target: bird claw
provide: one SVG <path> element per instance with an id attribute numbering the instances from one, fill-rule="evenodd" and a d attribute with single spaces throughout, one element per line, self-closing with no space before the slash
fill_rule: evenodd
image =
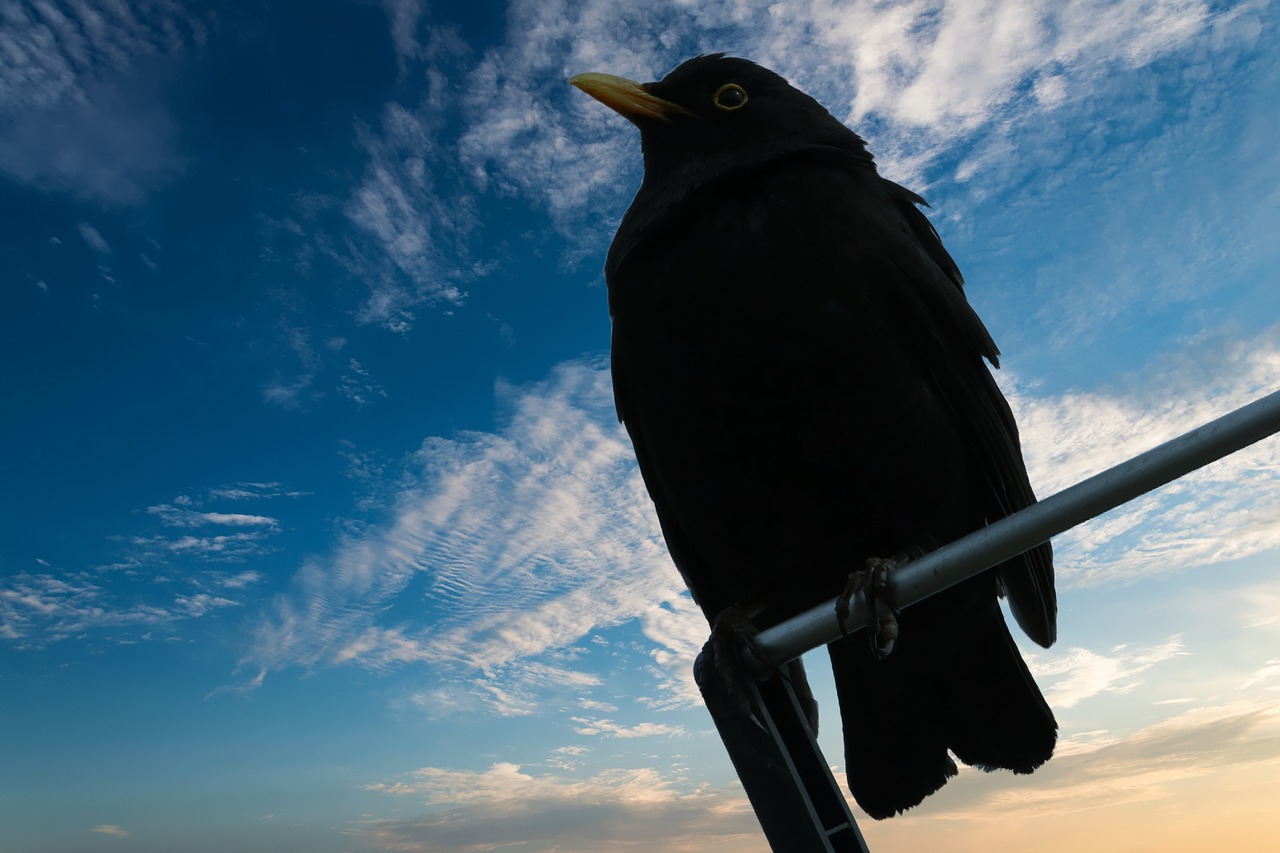
<path id="1" fill-rule="evenodd" d="M 847 636 L 850 632 L 846 625 L 853 597 L 859 593 L 865 594 L 874 615 L 865 626 L 870 640 L 873 655 L 879 660 L 891 653 L 899 634 L 898 617 L 900 613 L 890 602 L 886 601 L 889 575 L 905 558 L 893 559 L 873 557 L 867 559 L 864 568 L 850 573 L 844 590 L 837 599 L 836 610 L 838 622 L 842 632 Z"/>
<path id="2" fill-rule="evenodd" d="M 718 613 L 713 623 L 710 645 L 713 655 L 712 667 L 731 703 L 761 729 L 766 728 L 754 712 L 752 702 L 742 685 L 746 679 L 755 677 L 743 660 L 741 651 L 744 646 L 757 658 L 761 657 L 755 643 L 755 638 L 759 632 L 741 607 L 731 606 Z"/>

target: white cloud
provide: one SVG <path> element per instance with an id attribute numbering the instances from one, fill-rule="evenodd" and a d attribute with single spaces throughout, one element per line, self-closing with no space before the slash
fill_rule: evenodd
<path id="1" fill-rule="evenodd" d="M 1280 376 L 1280 327 L 1273 327 L 1252 340 L 1226 341 L 1205 336 L 1180 353 L 1157 361 L 1121 388 L 1073 392 L 1057 397 L 1038 397 L 1013 385 L 1009 399 L 1017 416 L 1032 480 L 1041 494 L 1053 493 L 1275 390 Z M 1120 582 L 1243 557 L 1280 545 L 1280 442 L 1273 436 L 1056 538 L 1059 583 L 1066 588 Z"/>
<path id="2" fill-rule="evenodd" d="M 193 595 L 179 595 L 175 597 L 174 604 L 182 612 L 189 616 L 196 617 L 202 616 L 214 610 L 229 607 L 238 606 L 238 602 L 219 596 L 215 596 L 204 593 L 198 593 Z"/>
<path id="3" fill-rule="evenodd" d="M 162 535 L 128 537 L 130 556 L 133 565 L 164 563 L 176 555 L 216 562 L 240 562 L 250 557 L 260 556 L 272 550 L 266 541 L 279 530 L 272 528 L 261 530 L 204 536 L 182 535 L 172 538 Z"/>
<path id="4" fill-rule="evenodd" d="M 402 63 L 406 59 L 418 58 L 424 50 L 418 39 L 418 30 L 426 15 L 427 7 L 425 0 L 383 0 L 382 5 L 390 21 L 393 46 Z"/>
<path id="5" fill-rule="evenodd" d="M 237 482 L 214 488 L 208 490 L 208 500 L 237 500 L 264 499 L 280 497 L 301 497 L 311 493 L 287 489 L 283 484 L 276 482 L 263 483 L 259 482 Z M 176 498 L 174 503 L 181 503 Z"/>
<path id="6" fill-rule="evenodd" d="M 275 518 L 257 515 L 235 513 L 201 512 L 164 504 L 147 508 L 147 514 L 158 515 L 166 526 L 185 527 L 197 527 L 211 524 L 236 527 L 259 527 L 276 528 L 280 524 Z"/>
<path id="7" fill-rule="evenodd" d="M 312 346 L 310 334 L 304 329 L 291 325 L 285 325 L 281 331 L 281 346 L 290 352 L 298 363 L 296 369 L 287 373 L 278 369 L 262 389 L 263 401 L 291 409 L 300 407 L 305 398 L 305 394 L 312 386 L 321 366 L 321 359 Z"/>
<path id="8" fill-rule="evenodd" d="M 144 0 L 134 3 L 6 3 L 0 11 L 0 114 L 0 171 L 21 182 L 71 191 L 75 195 L 113 204 L 138 202 L 149 188 L 182 167 L 175 151 L 176 129 L 163 108 L 155 78 L 139 72 L 141 63 L 160 57 L 172 57 L 206 40 L 206 24 L 170 0 Z"/>
<path id="9" fill-rule="evenodd" d="M 1097 0 L 1085 0 L 1049 6 L 1017 0 L 980 0 L 976 2 L 918 2 L 864 6 L 854 9 L 826 0 L 798 0 L 771 5 L 772 16 L 792 23 L 783 34 L 769 39 L 761 46 L 781 63 L 803 63 L 810 71 L 839 79 L 850 94 L 848 118 L 856 122 L 872 114 L 948 136 L 967 131 L 990 120 L 1000 109 L 1017 98 L 1019 86 L 1049 72 L 1062 87 L 1076 86 L 1115 65 L 1139 65 L 1180 46 L 1207 27 L 1208 11 L 1202 0 L 1117 5 Z M 811 38 L 819 45 L 817 62 L 810 62 L 811 54 L 794 54 L 798 38 Z"/>
<path id="10" fill-rule="evenodd" d="M 1111 649 L 1110 654 L 1102 654 L 1083 648 L 1072 648 L 1054 655 L 1041 652 L 1026 655 L 1028 666 L 1044 689 L 1046 700 L 1056 709 L 1072 708 L 1084 700 L 1103 693 L 1129 693 L 1142 682 L 1136 677 L 1157 664 L 1187 653 L 1180 637 L 1176 636 L 1157 646 L 1140 648 L 1121 646 Z"/>
<path id="11" fill-rule="evenodd" d="M 1232 597 L 1232 613 L 1237 614 L 1244 628 L 1259 629 L 1280 634 L 1280 582 L 1247 587 L 1233 592 Z"/>
<path id="12" fill-rule="evenodd" d="M 100 253 L 109 254 L 111 250 L 110 246 L 95 228 L 87 223 L 81 222 L 78 226 L 80 233 L 87 244 L 92 248 Z"/>
<path id="13" fill-rule="evenodd" d="M 443 123 L 441 112 L 429 94 L 416 112 L 394 103 L 385 106 L 378 131 L 359 126 L 357 136 L 369 159 L 362 179 L 344 208 L 349 221 L 373 238 L 386 262 L 368 261 L 356 253 L 347 262 L 351 270 L 365 281 L 371 292 L 357 314 L 358 321 L 378 324 L 394 331 L 406 331 L 412 324 L 415 310 L 421 305 L 458 304 L 465 298 L 460 283 L 469 277 L 465 237 L 476 224 L 471 197 L 451 186 L 449 193 L 441 192 L 441 179 L 448 181 L 452 166 L 439 147 L 436 128 Z M 447 81 L 439 80 L 432 85 L 445 86 Z"/>
<path id="14" fill-rule="evenodd" d="M 576 724 L 574 731 L 579 734 L 590 736 L 599 736 L 626 739 L 660 736 L 682 735 L 687 733 L 682 726 L 645 722 L 629 726 L 619 724 L 609 719 L 602 718 L 572 717 L 572 721 Z"/>
<path id="15" fill-rule="evenodd" d="M 24 573 L 0 580 L 0 639 L 11 641 L 20 649 L 39 649 L 72 637 L 80 637 L 91 632 L 108 634 L 118 639 L 131 637 L 150 638 L 143 632 L 151 628 L 172 625 L 240 604 L 226 597 L 199 592 L 156 595 L 153 588 L 144 596 L 103 583 L 100 577 L 84 572 L 46 573 Z"/>
<path id="16" fill-rule="evenodd" d="M 416 661 L 459 672 L 470 687 L 435 697 L 445 705 L 480 699 L 500 713 L 527 713 L 545 691 L 592 684 L 594 677 L 576 672 L 558 657 L 594 631 L 638 619 L 648 639 L 664 651 L 663 664 L 685 669 L 685 675 L 666 674 L 664 684 L 689 693 L 690 635 L 706 629 L 668 558 L 628 441 L 614 414 L 607 371 L 596 365 L 564 364 L 546 382 L 522 389 L 500 387 L 511 421 L 500 434 L 464 434 L 454 439 L 429 438 L 412 460 L 387 522 L 343 539 L 330 557 L 309 561 L 296 575 L 293 593 L 278 600 L 272 617 L 262 624 L 245 664 L 274 668 L 322 663 L 352 663 L 379 669 Z M 432 615 L 425 625 L 380 624 L 379 612 L 411 587 L 428 598 Z"/>
<path id="17" fill-rule="evenodd" d="M 530 713 L 555 690 L 565 691 L 577 676 L 564 657 L 585 637 L 637 619 L 649 644 L 656 692 L 643 700 L 654 709 L 699 703 L 690 668 L 707 635 L 707 626 L 670 563 L 628 442 L 614 415 L 607 372 L 596 365 L 570 363 L 557 367 L 548 381 L 520 389 L 500 388 L 510 419 L 502 431 L 429 439 L 411 461 L 389 503 L 389 517 L 342 538 L 330 556 L 310 560 L 297 574 L 292 592 L 277 601 L 244 662 L 252 668 L 352 664 L 379 670 L 423 663 L 449 686 L 423 696 L 423 707 L 436 716 L 451 709 L 484 707 L 503 715 Z M 1255 395 L 1275 374 L 1280 358 L 1280 329 L 1256 341 L 1227 344 L 1217 354 L 1197 351 L 1154 366 L 1137 384 L 1144 393 L 1097 392 L 1053 398 L 1013 394 L 1035 480 L 1065 483 Z M 1262 445 L 1191 479 L 1195 486 L 1173 487 L 1058 539 L 1059 575 L 1065 587 L 1125 579 L 1213 562 L 1269 546 L 1280 527 L 1269 506 L 1280 505 L 1279 448 Z M 1077 650 L 1053 663 L 1055 703 L 1064 708 L 1098 693 L 1128 690 L 1142 671 L 1179 650 L 1174 640 L 1157 648 L 1100 654 Z M 410 590 L 428 601 L 426 623 L 387 622 L 381 614 Z M 1234 366 L 1221 376 L 1183 367 L 1208 363 Z"/>
<path id="18" fill-rule="evenodd" d="M 1221 773 L 1225 780 L 1247 766 L 1280 760 L 1280 719 L 1274 705 L 1242 703 L 1233 705 L 1193 708 L 1123 737 L 1102 735 L 1058 755 L 1034 774 L 1034 784 L 1014 786 L 1002 784 L 999 776 L 975 775 L 962 790 L 946 790 L 936 797 L 938 808 L 932 816 L 942 820 L 984 822 L 993 814 L 1017 813 L 1021 820 L 1039 820 L 1054 814 L 1077 814 L 1084 811 L 1174 798 L 1187 781 Z"/>
<path id="19" fill-rule="evenodd" d="M 405 851 L 466 851 L 508 849 L 568 853 L 607 850 L 625 851 L 678 850 L 718 851 L 764 848 L 760 830 L 740 789 L 726 791 L 691 785 L 648 768 L 607 770 L 585 778 L 529 773 L 517 764 L 502 762 L 482 772 L 429 767 L 415 771 L 409 781 L 368 785 L 366 789 L 387 794 L 422 798 L 430 810 L 415 818 L 367 821 L 350 831 L 378 848 Z"/>
<path id="20" fill-rule="evenodd" d="M 1243 690 L 1252 688 L 1262 685 L 1267 685 L 1269 689 L 1280 690 L 1280 658 L 1274 658 L 1269 660 L 1239 686 Z"/>
<path id="21" fill-rule="evenodd" d="M 357 360 L 353 358 L 348 363 L 348 372 L 341 377 L 338 389 L 341 394 L 360 408 L 372 402 L 373 397 L 386 397 L 386 391 L 379 383 L 372 379 L 368 370 Z"/>
<path id="22" fill-rule="evenodd" d="M 618 712 L 619 708 L 615 705 L 585 698 L 581 698 L 578 703 L 584 710 L 610 713 Z"/>
<path id="23" fill-rule="evenodd" d="M 612 798 L 622 791 L 622 796 L 640 802 L 663 802 L 676 796 L 671 781 L 664 779 L 652 768 L 613 771 L 587 780 L 572 781 L 549 775 L 535 776 L 522 772 L 520 765 L 501 762 L 482 772 L 425 767 L 413 772 L 411 782 L 376 783 L 365 786 L 369 790 L 398 795 L 422 796 L 427 804 L 461 804 L 479 802 L 491 805 L 516 801 L 527 798 L 564 797 Z M 598 792 L 593 797 L 590 792 L 593 787 Z"/>
<path id="24" fill-rule="evenodd" d="M 1207 34 L 1212 18 L 1202 0 L 1118 5 L 1084 0 L 1054 7 L 1014 0 L 851 5 L 823 0 L 734 3 L 731 9 L 662 2 L 615 4 L 599 1 L 549 3 L 522 0 L 508 6 L 509 42 L 486 53 L 468 79 L 467 126 L 460 143 L 462 160 L 480 186 L 522 194 L 547 210 L 565 233 L 581 237 L 583 220 L 594 216 L 594 228 L 613 224 L 599 219 L 599 210 L 617 211 L 635 183 L 639 162 L 634 131 L 598 105 L 565 90 L 562 80 L 579 71 L 600 70 L 652 81 L 692 54 L 726 49 L 769 65 L 828 105 L 837 116 L 857 126 L 877 122 L 873 147 L 896 180 L 917 181 L 924 164 L 948 151 L 959 139 L 1016 113 L 1024 121 L 1029 110 L 1059 109 L 1112 69 L 1139 66 Z M 1020 94 L 1030 84 L 1039 94 L 1033 101 Z"/>
<path id="25" fill-rule="evenodd" d="M 256 584 L 263 579 L 263 575 L 259 571 L 249 570 L 234 575 L 222 577 L 220 580 L 222 586 L 229 589 L 242 589 Z"/>
<path id="26" fill-rule="evenodd" d="M 116 825 L 101 824 L 90 828 L 88 831 L 96 833 L 121 838 L 129 837 L 130 832 Z"/>
<path id="27" fill-rule="evenodd" d="M 887 175 L 922 188 L 927 166 L 971 146 L 975 152 L 960 168 L 962 180 L 989 166 L 1062 155 L 1039 146 L 1011 157 L 1011 127 L 1034 126 L 1033 116 L 1065 110 L 1099 110 L 1101 84 L 1174 51 L 1195 47 L 1202 55 L 1257 36 L 1242 25 L 1223 35 L 1240 10 L 1211 11 L 1203 0 L 1120 4 L 1086 0 L 1052 6 L 1016 0 L 850 4 L 821 0 L 739 1 L 728 7 L 655 0 L 620 4 L 601 0 L 515 0 L 507 6 L 507 41 L 474 57 L 447 28 L 427 27 L 423 4 L 386 4 L 399 64 L 416 63 L 428 85 L 415 102 L 386 104 L 378 129 L 357 128 L 369 165 L 346 205 L 348 218 L 371 237 L 375 253 L 353 247 L 342 262 L 370 288 L 357 318 L 404 332 L 424 306 L 457 303 L 476 274 L 471 256 L 478 199 L 516 195 L 546 214 L 569 246 L 562 257 L 570 263 L 601 252 L 639 179 L 638 135 L 625 121 L 563 83 L 573 73 L 598 69 L 651 81 L 694 54 L 726 49 L 776 68 L 868 136 Z M 456 136 L 449 130 L 456 110 L 463 120 Z M 1106 120 L 1090 113 L 1083 121 Z"/>

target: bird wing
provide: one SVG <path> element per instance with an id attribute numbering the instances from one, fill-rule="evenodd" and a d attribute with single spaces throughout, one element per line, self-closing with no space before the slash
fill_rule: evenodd
<path id="1" fill-rule="evenodd" d="M 998 350 L 987 329 L 964 295 L 962 275 L 931 224 L 918 206 L 926 204 L 921 197 L 890 181 L 879 179 L 879 187 L 889 205 L 865 194 L 851 194 L 847 225 L 857 236 L 851 248 L 859 257 L 849 262 L 864 265 L 869 257 L 881 266 L 877 274 L 863 279 L 882 283 L 899 315 L 916 325 L 912 337 L 920 352 L 919 364 L 928 366 L 934 386 L 953 413 L 953 421 L 968 443 L 987 484 L 987 524 L 1036 502 L 1023 459 L 1017 425 L 1008 403 L 988 369 L 974 356 L 981 356 L 998 368 Z M 1046 542 L 1000 565 L 997 574 L 1018 624 L 1034 641 L 1048 648 L 1056 637 L 1056 606 L 1051 545 Z"/>
<path id="2" fill-rule="evenodd" d="M 673 437 L 683 408 L 704 416 L 712 405 L 705 399 L 679 397 L 683 383 L 659 384 L 628 371 L 649 370 L 654 359 L 666 359 L 663 376 L 680 376 L 680 362 L 652 339 L 690 313 L 703 317 L 735 311 L 733 284 L 755 282 L 787 293 L 765 294 L 779 310 L 798 300 L 812 309 L 824 302 L 833 308 L 777 325 L 792 334 L 823 336 L 812 347 L 819 361 L 792 364 L 790 368 L 824 370 L 827 382 L 809 382 L 831 393 L 858 394 L 862 364 L 828 365 L 852 352 L 832 339 L 888 335 L 896 352 L 911 363 L 901 368 L 931 388 L 931 397 L 941 400 L 984 486 L 974 523 L 988 523 L 1034 503 L 1011 410 L 981 358 L 996 362 L 999 351 L 964 295 L 960 273 L 918 205 L 924 201 L 842 152 L 809 150 L 723 172 L 710 182 L 648 197 L 642 188 L 611 250 L 607 272 L 614 323 L 613 379 L 619 417 L 625 422 L 673 558 L 709 619 L 752 584 L 744 581 L 745 554 L 727 559 L 725 536 L 714 534 L 748 522 L 707 523 L 716 511 L 705 483 L 709 477 L 736 477 L 739 485 L 755 485 L 729 468 L 696 457 L 680 458 L 681 442 Z M 1019 625 L 1039 644 L 1052 643 L 1056 611 L 1051 554 L 1046 543 L 999 566 L 998 575 Z M 749 253 L 757 245 L 785 247 L 779 266 L 763 276 L 743 271 L 718 273 L 714 253 L 727 238 Z M 776 501 L 770 506 L 778 518 L 753 517 L 761 541 L 807 523 Z M 728 383 L 744 373 L 726 359 L 722 372 L 697 368 Z M 751 427 L 757 437 L 790 419 L 776 415 Z M 705 256 L 679 242 L 690 234 L 709 240 Z M 701 328 L 671 335 L 676 341 L 698 337 Z M 697 297 L 689 291 L 719 287 L 719 294 Z M 734 426 L 726 421 L 720 431 L 732 442 Z M 799 246 L 822 257 L 795 258 Z M 711 345 L 699 357 L 714 357 L 722 347 Z M 805 317 L 824 325 L 821 330 L 805 328 Z M 754 305 L 761 292 L 738 297 Z M 744 456 L 754 450 L 739 442 Z M 733 223 L 717 231 L 714 222 Z"/>

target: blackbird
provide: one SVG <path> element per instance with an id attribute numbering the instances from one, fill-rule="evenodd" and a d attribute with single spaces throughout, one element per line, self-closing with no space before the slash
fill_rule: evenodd
<path id="1" fill-rule="evenodd" d="M 745 59 L 713 54 L 687 60 L 658 82 L 640 84 L 607 74 L 580 74 L 569 81 L 631 121 L 640 129 L 645 176 L 609 250 L 605 269 L 612 325 L 612 374 L 617 410 L 628 431 L 673 560 L 712 626 L 745 618 L 759 630 L 833 597 L 862 566 L 914 558 L 1035 502 L 1013 417 L 985 362 L 998 367 L 998 348 L 963 293 L 961 273 L 921 209 L 922 197 L 880 176 L 863 140 L 781 76 Z M 886 818 L 919 803 L 958 771 L 948 751 L 969 765 L 1028 773 L 1052 756 L 1057 724 L 1011 638 L 997 599 L 1006 595 L 1014 618 L 1033 641 L 1048 647 L 1055 639 L 1056 608 L 1051 551 L 1047 543 L 900 612 L 897 645 L 885 656 L 854 635 L 828 646 L 843 724 L 848 784 L 859 805 L 874 818 Z"/>

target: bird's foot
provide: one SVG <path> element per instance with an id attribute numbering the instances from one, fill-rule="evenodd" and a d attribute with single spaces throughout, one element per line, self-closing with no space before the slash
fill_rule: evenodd
<path id="1" fill-rule="evenodd" d="M 720 680 L 731 703 L 755 723 L 763 728 L 752 708 L 752 703 L 743 687 L 747 680 L 756 677 L 743 659 L 742 651 L 744 647 L 759 659 L 754 639 L 759 632 L 743 609 L 736 605 L 723 609 L 716 617 L 713 623 L 710 645 L 714 658 L 712 666 L 716 676 Z"/>
<path id="2" fill-rule="evenodd" d="M 873 557 L 866 560 L 864 568 L 850 573 L 844 590 L 837 599 L 836 610 L 840 629 L 847 635 L 849 631 L 846 625 L 853 597 L 861 592 L 865 595 L 873 615 L 865 626 L 869 637 L 873 653 L 879 660 L 891 653 L 898 636 L 898 611 L 886 600 L 889 574 L 901 563 L 906 561 L 905 557 L 894 559 Z"/>

